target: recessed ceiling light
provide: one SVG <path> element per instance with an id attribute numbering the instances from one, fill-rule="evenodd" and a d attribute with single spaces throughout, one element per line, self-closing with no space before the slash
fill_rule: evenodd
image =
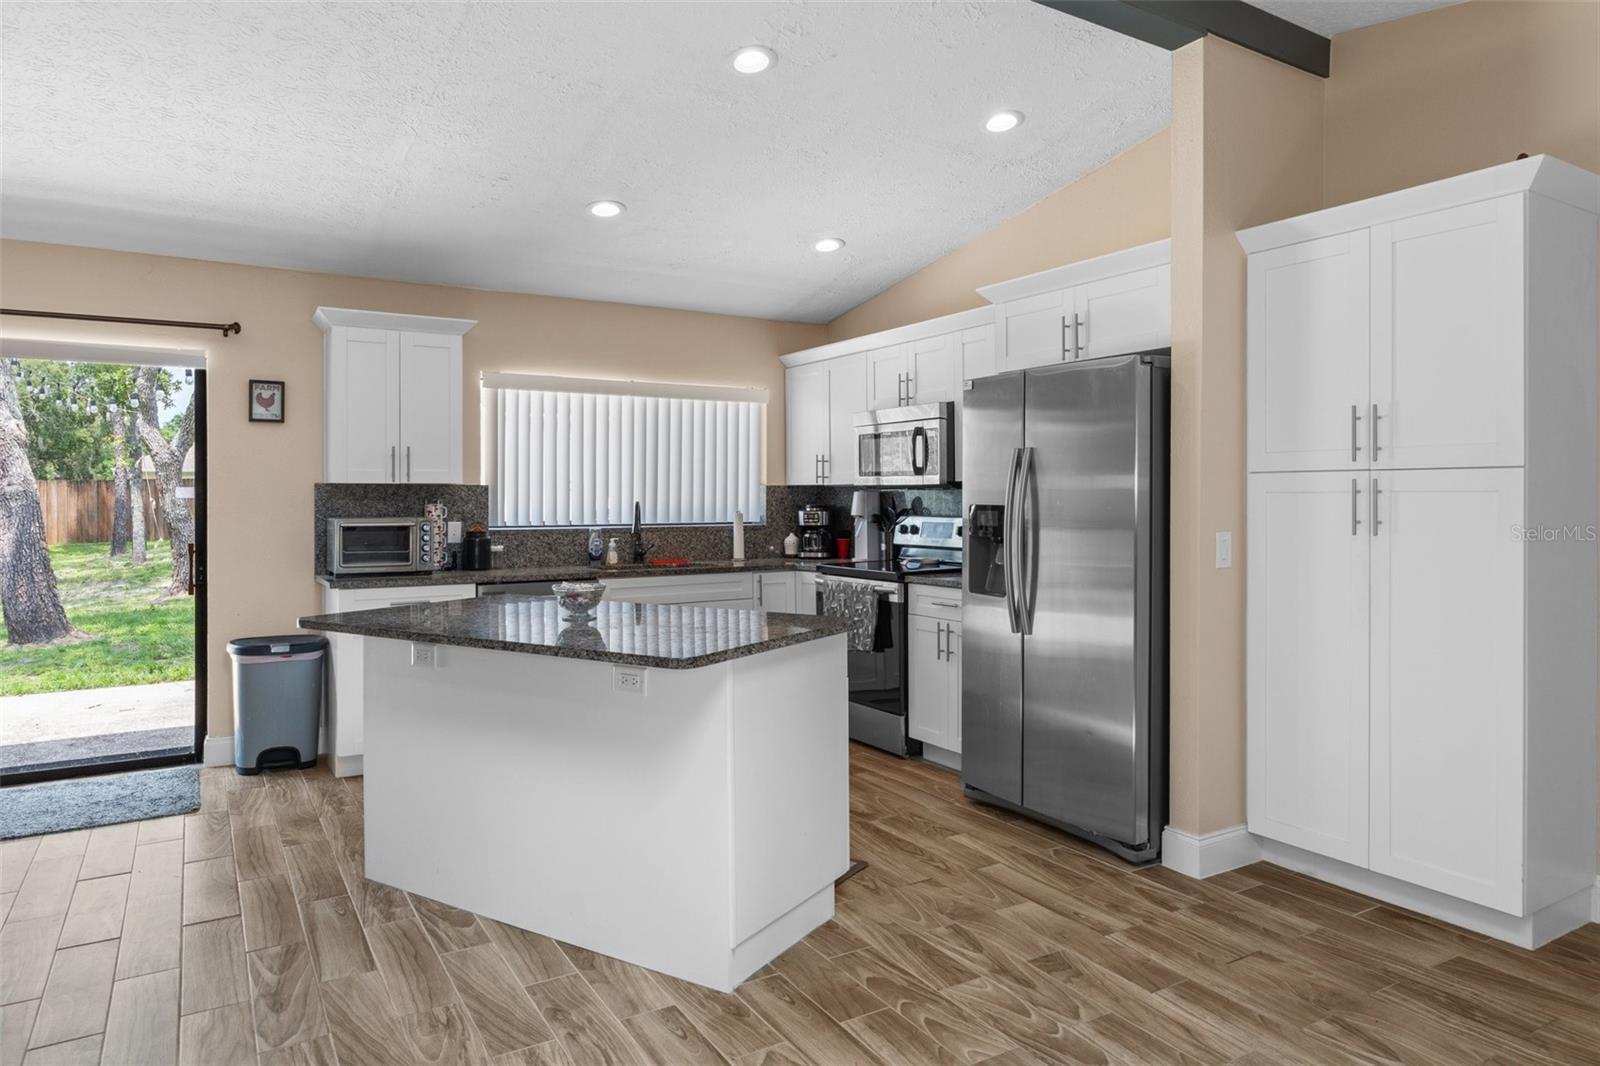
<path id="1" fill-rule="evenodd" d="M 600 200 L 588 204 L 588 210 L 591 215 L 601 218 L 611 218 L 620 215 L 625 209 L 625 205 L 619 202 L 610 200 Z"/>
<path id="2" fill-rule="evenodd" d="M 985 129 L 992 133 L 1003 133 L 1014 129 L 1022 122 L 1024 117 L 1022 113 L 1011 110 L 1002 110 L 990 116 L 985 123 Z"/>
<path id="3" fill-rule="evenodd" d="M 816 241 L 814 245 L 814 249 L 819 252 L 826 253 L 836 252 L 845 246 L 845 241 L 836 237 L 826 237 Z"/>
<path id="4" fill-rule="evenodd" d="M 732 58 L 732 65 L 736 72 L 747 75 L 758 74 L 768 69 L 775 60 L 775 53 L 770 49 L 756 44 L 739 49 Z"/>

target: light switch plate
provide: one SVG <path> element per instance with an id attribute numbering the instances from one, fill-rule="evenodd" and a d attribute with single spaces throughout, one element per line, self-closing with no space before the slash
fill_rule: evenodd
<path id="1" fill-rule="evenodd" d="M 614 667 L 613 671 L 614 687 L 616 691 L 632 694 L 641 695 L 645 694 L 646 678 L 645 669 L 633 667 Z"/>
<path id="2" fill-rule="evenodd" d="M 434 669 L 437 665 L 437 646 L 419 643 L 411 643 L 410 648 L 410 665 L 415 668 L 426 669 Z"/>
<path id="3" fill-rule="evenodd" d="M 1215 568 L 1220 569 L 1227 569 L 1232 567 L 1233 554 L 1232 537 L 1231 531 L 1222 531 L 1215 534 Z"/>

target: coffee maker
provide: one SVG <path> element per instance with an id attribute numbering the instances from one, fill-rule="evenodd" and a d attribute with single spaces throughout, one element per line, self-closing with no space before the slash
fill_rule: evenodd
<path id="1" fill-rule="evenodd" d="M 828 558 L 830 554 L 828 548 L 830 517 L 827 509 L 815 504 L 811 504 L 802 508 L 798 513 L 798 520 L 800 545 L 799 556 L 803 558 Z"/>

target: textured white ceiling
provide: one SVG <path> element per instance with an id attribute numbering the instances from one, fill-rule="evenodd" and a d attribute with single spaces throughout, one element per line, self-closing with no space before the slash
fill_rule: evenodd
<path id="1" fill-rule="evenodd" d="M 1462 0 L 1249 0 L 1253 5 L 1312 31 L 1327 37 L 1457 3 Z"/>
<path id="2" fill-rule="evenodd" d="M 1170 119 L 1170 55 L 1032 3 L 70 3 L 5 2 L 0 34 L 0 89 L 5 97 L 0 222 L 9 237 L 297 268 L 812 321 L 829 320 L 1164 127 Z M 776 66 L 756 78 L 732 74 L 726 60 L 735 47 L 757 41 L 777 50 Z M 1027 122 L 1005 137 L 984 133 L 982 119 L 1001 106 L 1024 110 Z M 583 210 L 595 198 L 622 199 L 630 210 L 602 223 Z M 824 234 L 844 237 L 845 252 L 819 256 L 810 245 Z"/>

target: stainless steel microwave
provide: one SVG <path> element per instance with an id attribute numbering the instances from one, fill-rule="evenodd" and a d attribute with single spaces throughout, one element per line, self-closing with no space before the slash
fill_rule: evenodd
<path id="1" fill-rule="evenodd" d="M 857 451 L 857 484 L 891 486 L 937 485 L 954 482 L 954 403 L 941 402 L 863 412 L 854 417 Z"/>
<path id="2" fill-rule="evenodd" d="M 327 548 L 329 569 L 332 574 L 387 573 L 415 572 L 424 569 L 428 554 L 422 550 L 423 530 L 428 523 L 423 518 L 382 517 L 378 518 L 335 518 L 327 520 Z"/>

